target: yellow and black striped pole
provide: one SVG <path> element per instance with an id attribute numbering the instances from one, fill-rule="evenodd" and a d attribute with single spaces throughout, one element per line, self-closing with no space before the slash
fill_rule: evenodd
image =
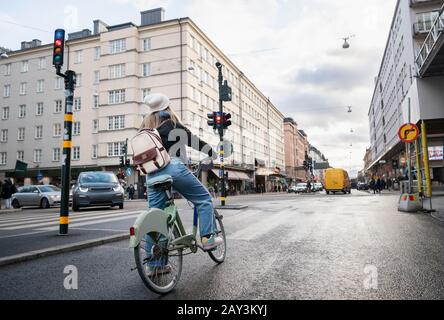
<path id="1" fill-rule="evenodd" d="M 57 73 L 58 75 L 63 77 L 65 81 L 65 108 L 64 123 L 63 146 L 63 151 L 64 161 L 62 167 L 62 188 L 61 201 L 60 222 L 59 235 L 68 235 L 69 217 L 69 193 L 70 189 L 71 167 L 72 132 L 73 116 L 73 110 L 74 90 L 76 82 L 76 73 L 68 69 L 65 74 Z"/>

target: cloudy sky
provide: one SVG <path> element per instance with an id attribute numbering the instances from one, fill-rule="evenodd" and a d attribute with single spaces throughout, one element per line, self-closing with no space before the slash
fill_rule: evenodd
<path id="1" fill-rule="evenodd" d="M 272 101 L 285 115 L 293 117 L 309 136 L 309 141 L 326 155 L 332 165 L 356 171 L 362 169 L 365 150 L 369 145 L 367 113 L 373 90 L 373 79 L 377 74 L 387 38 L 396 0 L 183 0 L 129 0 L 67 1 L 63 0 L 53 1 L 48 0 L 32 1 L 16 0 L 3 3 L 0 15 L 0 26 L 2 33 L 0 46 L 18 50 L 20 41 L 38 38 L 47 43 L 52 41 L 52 30 L 63 25 L 69 32 L 92 27 L 92 20 L 100 19 L 109 24 L 117 24 L 130 21 L 139 24 L 139 11 L 161 6 L 166 9 L 166 18 L 170 19 L 187 16 L 193 19 L 203 30 Z M 352 48 L 343 50 L 341 38 L 352 34 L 356 36 L 350 40 Z M 353 113 L 347 113 L 347 106 L 352 106 Z"/>

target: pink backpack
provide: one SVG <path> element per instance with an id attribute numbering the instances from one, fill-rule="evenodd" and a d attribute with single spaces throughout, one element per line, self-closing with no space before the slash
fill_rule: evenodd
<path id="1" fill-rule="evenodd" d="M 138 133 L 135 137 L 131 139 L 131 145 L 133 152 L 133 160 L 138 169 L 146 175 L 155 172 L 164 168 L 170 163 L 171 159 L 167 151 L 164 147 L 158 131 L 155 129 L 144 129 Z"/>

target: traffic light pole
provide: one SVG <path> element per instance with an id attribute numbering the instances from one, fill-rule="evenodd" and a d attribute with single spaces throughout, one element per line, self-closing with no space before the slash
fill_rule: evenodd
<path id="1" fill-rule="evenodd" d="M 224 141 L 224 130 L 223 126 L 218 129 L 220 141 L 220 148 L 219 152 L 220 158 L 220 171 L 221 191 L 221 195 L 220 199 L 222 208 L 226 205 L 226 189 L 225 178 L 224 149 L 223 143 Z M 222 68 L 222 64 L 217 64 L 218 72 L 219 92 L 222 92 L 223 81 Z M 221 95 L 219 98 L 219 111 L 222 116 L 223 114 L 223 101 Z"/>
<path id="2" fill-rule="evenodd" d="M 57 67 L 57 75 L 63 78 L 65 83 L 65 107 L 64 124 L 63 147 L 64 162 L 62 168 L 62 184 L 61 201 L 60 222 L 59 235 L 68 235 L 69 219 L 69 194 L 70 188 L 71 166 L 72 135 L 74 91 L 76 82 L 76 74 L 74 71 L 68 70 L 64 74 L 60 72 L 60 67 Z"/>

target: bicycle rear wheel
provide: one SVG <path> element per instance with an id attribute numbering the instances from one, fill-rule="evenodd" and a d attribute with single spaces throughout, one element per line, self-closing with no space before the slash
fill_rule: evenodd
<path id="1" fill-rule="evenodd" d="M 215 262 L 219 264 L 223 263 L 226 257 L 226 237 L 224 227 L 222 222 L 223 218 L 221 215 L 219 215 L 217 211 L 215 211 L 216 235 L 220 236 L 223 240 L 222 244 L 212 251 L 208 252 L 209 255 L 211 259 Z"/>
<path id="2" fill-rule="evenodd" d="M 138 272 L 144 283 L 150 290 L 158 294 L 166 294 L 172 291 L 176 286 L 180 278 L 182 270 L 183 250 L 177 250 L 173 251 L 169 250 L 167 241 L 168 235 L 164 235 L 159 233 L 154 232 L 146 235 L 145 241 L 143 241 L 134 249 L 134 253 Z M 179 232 L 176 226 L 174 226 L 173 234 L 170 240 L 172 241 L 179 237 Z"/>

